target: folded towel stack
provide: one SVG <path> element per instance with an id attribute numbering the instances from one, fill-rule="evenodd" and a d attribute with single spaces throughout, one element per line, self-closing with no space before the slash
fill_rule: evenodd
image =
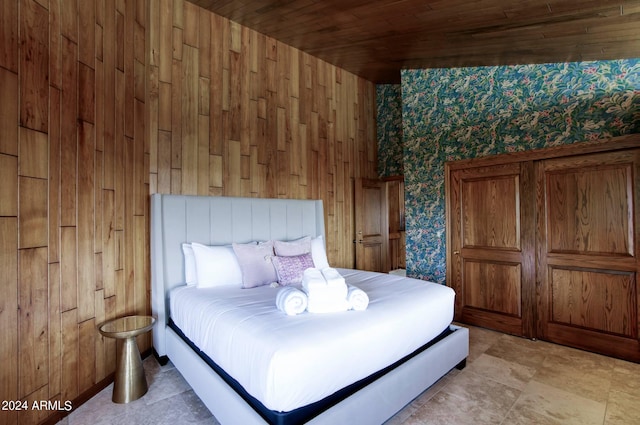
<path id="1" fill-rule="evenodd" d="M 331 268 L 319 269 L 311 268 L 306 270 L 303 275 L 302 286 L 306 293 L 311 296 L 316 296 L 319 298 L 329 298 L 333 299 L 340 298 L 346 298 L 347 292 L 347 287 L 344 279 L 337 270 Z"/>
<path id="2" fill-rule="evenodd" d="M 328 287 L 333 288 L 346 288 L 346 284 L 345 280 L 336 269 L 328 267 L 320 270 L 326 282 Z"/>
<path id="3" fill-rule="evenodd" d="M 327 283 L 322 274 L 321 270 L 316 268 L 307 268 L 303 273 L 302 283 L 302 287 L 307 294 L 314 292 L 322 292 L 327 287 Z"/>
<path id="4" fill-rule="evenodd" d="M 347 300 L 347 295 L 348 289 L 344 279 L 337 270 L 330 268 L 325 268 L 321 269 L 307 269 L 304 273 L 302 283 L 303 290 L 308 294 L 308 303 L 307 310 L 312 313 L 327 313 L 344 311 L 348 310 L 350 306 Z"/>
<path id="5" fill-rule="evenodd" d="M 359 288 L 346 284 L 345 280 L 336 269 L 330 268 L 319 269 L 315 268 L 309 268 L 304 271 L 302 281 L 302 290 L 292 286 L 286 286 L 279 289 L 276 298 L 276 305 L 278 309 L 292 316 L 302 313 L 306 310 L 311 313 L 329 313 L 346 311 L 351 309 L 361 311 L 367 308 L 369 301 L 367 294 Z"/>
<path id="6" fill-rule="evenodd" d="M 292 286 L 286 286 L 279 289 L 276 298 L 276 307 L 280 310 L 291 316 L 303 313 L 307 308 L 308 302 L 308 298 L 306 293 Z"/>

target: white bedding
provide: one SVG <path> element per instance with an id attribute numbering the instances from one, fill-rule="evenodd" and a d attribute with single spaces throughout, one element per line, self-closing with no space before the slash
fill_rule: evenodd
<path id="1" fill-rule="evenodd" d="M 276 308 L 275 299 L 278 289 L 265 286 L 250 289 L 228 286 L 200 289 L 193 287 L 181 286 L 171 291 L 170 302 L 171 318 L 187 337 L 269 409 L 284 412 L 315 402 L 389 365 L 415 350 L 439 334 L 451 323 L 453 316 L 454 294 L 452 289 L 442 285 L 390 275 L 343 269 L 338 269 L 348 284 L 357 286 L 366 292 L 370 301 L 367 310 L 325 314 L 304 313 L 296 316 L 288 316 Z"/>

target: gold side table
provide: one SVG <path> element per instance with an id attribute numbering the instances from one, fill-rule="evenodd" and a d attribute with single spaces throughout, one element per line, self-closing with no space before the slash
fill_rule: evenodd
<path id="1" fill-rule="evenodd" d="M 98 330 L 103 336 L 122 340 L 117 360 L 112 401 L 116 403 L 128 403 L 141 397 L 147 392 L 148 388 L 140 354 L 136 341 L 136 336 L 151 330 L 155 322 L 155 318 L 148 316 L 128 316 L 107 321 L 98 326 Z"/>

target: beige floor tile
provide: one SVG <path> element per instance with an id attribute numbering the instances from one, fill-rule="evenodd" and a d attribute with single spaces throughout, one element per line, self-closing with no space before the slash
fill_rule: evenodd
<path id="1" fill-rule="evenodd" d="M 111 384 L 103 390 L 74 411 L 69 417 L 68 421 L 69 425 L 82 425 L 89 424 L 96 425 L 109 422 L 132 413 L 142 408 L 145 404 L 144 397 L 126 404 L 113 403 L 112 398 L 113 384 Z"/>
<path id="2" fill-rule="evenodd" d="M 640 393 L 631 394 L 615 390 L 611 391 L 606 410 L 605 425 L 619 425 L 640 424 Z"/>
<path id="3" fill-rule="evenodd" d="M 549 344 L 539 341 L 535 341 L 510 335 L 502 335 L 485 353 L 505 360 L 521 364 L 525 366 L 537 368 L 541 366 L 549 352 Z"/>
<path id="4" fill-rule="evenodd" d="M 516 389 L 474 372 L 467 368 L 438 393 L 438 395 L 444 393 L 455 397 L 463 402 L 468 402 L 476 406 L 478 413 L 488 414 L 492 417 L 503 417 L 520 395 L 520 391 Z"/>
<path id="5" fill-rule="evenodd" d="M 633 363 L 621 360 L 618 360 L 615 364 L 612 372 L 611 381 L 611 390 L 616 390 L 625 392 L 629 394 L 640 394 L 640 364 Z"/>
<path id="6" fill-rule="evenodd" d="M 463 400 L 454 395 L 442 392 L 440 392 L 430 400 L 403 423 L 403 425 L 447 425 L 451 424 L 462 425 L 470 425 L 493 424 L 500 423 L 499 415 L 486 410 L 473 401 Z"/>
<path id="7" fill-rule="evenodd" d="M 606 403 L 585 398 L 564 390 L 535 381 L 530 382 L 504 420 L 503 424 L 542 425 L 598 425 L 603 423 L 605 413 Z"/>
<path id="8" fill-rule="evenodd" d="M 162 399 L 168 398 L 192 389 L 176 368 L 173 368 L 156 375 L 152 382 L 149 383 L 150 387 L 153 386 L 153 390 L 144 398 L 146 404 L 152 404 Z"/>
<path id="9" fill-rule="evenodd" d="M 60 425 L 120 425 L 138 424 L 170 425 L 193 424 L 202 425 L 206 424 L 217 425 L 218 423 L 201 401 L 171 363 L 161 367 L 153 357 L 147 357 L 143 363 L 147 380 L 149 391 L 139 399 L 125 404 L 118 404 L 111 401 L 113 385 L 112 383 L 57 424 Z"/>
<path id="10" fill-rule="evenodd" d="M 468 370 L 477 374 L 493 380 L 518 390 L 522 390 L 536 373 L 536 369 L 531 367 L 525 366 L 521 364 L 499 358 L 485 353 L 467 367 Z"/>
<path id="11" fill-rule="evenodd" d="M 425 391 L 385 423 L 385 425 L 393 425 L 402 424 L 420 408 L 430 400 L 461 372 L 456 369 L 455 368 Z"/>
<path id="12" fill-rule="evenodd" d="M 600 376 L 608 376 L 614 368 L 620 361 L 614 358 L 573 348 L 550 344 L 554 349 L 545 360 L 545 364 L 552 363 L 559 367 L 567 366 L 580 371 L 598 374 Z"/>
<path id="13" fill-rule="evenodd" d="M 534 378 L 537 381 L 572 393 L 590 399 L 606 403 L 611 387 L 613 367 L 613 359 L 584 352 L 580 353 L 576 350 L 568 349 L 564 355 L 551 355 L 546 358 L 543 364 L 538 370 Z"/>
<path id="14" fill-rule="evenodd" d="M 465 370 L 413 414 L 403 425 L 426 424 L 499 424 L 517 399 L 520 392 L 510 387 L 469 371 Z"/>
<path id="15" fill-rule="evenodd" d="M 468 362 L 472 362 L 479 357 L 500 339 L 503 334 L 493 331 L 476 327 L 468 327 L 469 331 L 469 351 Z"/>

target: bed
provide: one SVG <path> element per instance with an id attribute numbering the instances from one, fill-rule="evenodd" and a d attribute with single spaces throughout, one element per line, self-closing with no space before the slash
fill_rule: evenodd
<path id="1" fill-rule="evenodd" d="M 347 281 L 363 289 L 369 294 L 371 301 L 366 311 L 316 315 L 307 313 L 291 318 L 275 308 L 276 287 L 266 286 L 249 289 L 226 288 L 194 289 L 185 285 L 185 262 L 181 244 L 189 242 L 220 246 L 255 241 L 279 240 L 290 241 L 306 236 L 322 241 L 325 233 L 322 201 L 171 195 L 153 194 L 151 200 L 151 251 L 152 311 L 157 320 L 153 330 L 154 353 L 163 361 L 170 360 L 221 424 L 290 424 L 301 423 L 332 424 L 339 423 L 380 424 L 392 416 L 454 367 L 463 368 L 468 354 L 468 329 L 450 324 L 453 302 L 429 304 L 429 296 L 421 300 L 417 295 L 427 284 L 421 281 L 376 273 L 339 269 Z M 421 308 L 411 309 L 416 317 L 403 317 L 383 306 L 393 302 L 399 287 L 408 293 Z M 296 340 L 295 327 L 306 321 L 317 328 L 314 334 L 308 333 L 298 338 L 315 341 L 320 344 L 312 348 Z M 237 321 L 222 325 L 205 311 L 213 304 Z M 285 355 L 277 341 L 294 341 L 288 345 L 302 347 L 300 352 Z M 260 348 L 268 345 L 279 361 L 255 357 Z M 351 328 L 364 331 L 358 338 L 339 336 L 338 329 Z M 364 335 L 373 316 L 379 316 L 374 337 Z M 327 371 L 346 365 L 347 370 L 323 381 Z M 246 313 L 228 300 L 254 306 L 255 310 Z M 448 288 L 429 283 L 430 290 L 447 295 Z M 185 310 L 192 310 L 201 319 L 189 324 Z M 396 334 L 406 334 L 408 341 L 388 342 Z M 367 352 L 344 354 L 366 343 Z M 213 327 L 200 334 L 192 329 L 203 327 L 208 321 Z M 331 346 L 338 346 L 339 354 L 331 354 Z M 331 358 L 331 364 L 322 365 L 322 360 Z M 367 344 L 380 344 L 372 348 Z"/>

